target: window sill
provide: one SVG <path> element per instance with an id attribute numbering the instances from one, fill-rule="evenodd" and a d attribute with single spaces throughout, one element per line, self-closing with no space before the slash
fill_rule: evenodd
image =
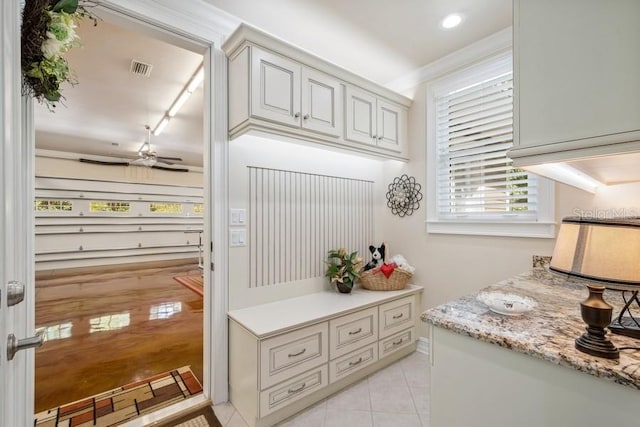
<path id="1" fill-rule="evenodd" d="M 456 234 L 486 236 L 515 237 L 544 238 L 555 238 L 555 222 L 519 222 L 489 221 L 464 221 L 458 220 L 454 221 L 432 220 L 426 220 L 427 233 L 434 234 Z"/>

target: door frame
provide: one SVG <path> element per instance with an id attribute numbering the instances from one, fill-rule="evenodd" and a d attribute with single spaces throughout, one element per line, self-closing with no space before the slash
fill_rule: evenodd
<path id="1" fill-rule="evenodd" d="M 210 295 L 204 302 L 204 395 L 216 403 L 228 401 L 228 331 L 226 314 L 228 310 L 228 240 L 226 231 L 228 227 L 228 138 L 226 112 L 226 57 L 220 48 L 223 38 L 234 29 L 238 22 L 204 2 L 199 0 L 176 2 L 169 0 L 103 0 L 99 6 L 136 20 L 143 24 L 180 35 L 208 46 L 205 58 L 205 81 L 204 172 L 205 206 L 208 210 L 204 225 L 205 245 L 213 250 L 205 250 L 205 265 L 212 267 L 204 269 L 205 295 Z M 33 216 L 24 214 L 32 211 L 33 198 L 34 154 L 32 109 L 31 100 L 21 101 L 20 50 L 20 15 L 22 0 L 9 0 L 0 3 L 0 38 L 3 48 L 0 76 L 0 115 L 1 133 L 0 190 L 4 206 L 0 215 L 2 235 L 0 249 L 0 289 L 5 296 L 7 280 L 22 280 L 30 290 L 21 308 L 7 309 L 4 301 L 0 302 L 0 351 L 0 405 L 3 415 L 0 419 L 0 427 L 31 424 L 33 415 L 34 362 L 33 351 L 25 351 L 12 362 L 6 362 L 6 334 L 13 331 L 19 338 L 33 334 L 35 306 L 33 292 L 34 275 Z M 13 184 L 14 195 L 8 195 L 7 189 Z"/>
<path id="2" fill-rule="evenodd" d="M 207 52 L 204 57 L 205 76 L 204 89 L 204 203 L 209 215 L 205 215 L 203 246 L 212 250 L 204 250 L 204 273 L 205 295 L 211 296 L 204 300 L 204 335 L 203 339 L 204 355 L 204 394 L 215 403 L 227 402 L 228 398 L 228 330 L 227 320 L 228 304 L 228 205 L 228 142 L 227 109 L 227 59 L 220 47 L 225 37 L 235 29 L 240 22 L 200 0 L 177 2 L 170 0 L 102 0 L 99 6 L 113 13 L 119 14 L 143 24 L 181 36 L 207 47 Z"/>
<path id="3" fill-rule="evenodd" d="M 33 166 L 34 152 L 27 131 L 33 123 L 31 100 L 23 100 L 21 96 L 20 52 L 20 22 L 21 0 L 11 0 L 0 3 L 0 43 L 3 47 L 0 66 L 0 196 L 0 293 L 0 403 L 0 427 L 8 427 L 33 424 L 34 364 L 34 351 L 20 351 L 11 362 L 7 360 L 6 351 L 7 335 L 12 332 L 19 339 L 34 335 L 34 290 L 32 285 L 34 276 L 33 251 L 34 234 L 33 216 L 25 215 L 25 206 L 28 212 L 33 212 Z M 26 285 L 24 302 L 8 308 L 6 301 L 7 282 L 14 280 Z"/>

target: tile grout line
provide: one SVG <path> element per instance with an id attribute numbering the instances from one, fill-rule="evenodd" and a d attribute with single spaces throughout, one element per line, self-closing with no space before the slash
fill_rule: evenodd
<path id="1" fill-rule="evenodd" d="M 419 418 L 419 415 L 412 390 L 412 387 L 410 386 L 406 376 L 406 372 L 402 366 L 401 368 L 405 382 L 409 391 L 409 394 L 411 398 L 411 401 L 413 405 L 415 413 Z"/>

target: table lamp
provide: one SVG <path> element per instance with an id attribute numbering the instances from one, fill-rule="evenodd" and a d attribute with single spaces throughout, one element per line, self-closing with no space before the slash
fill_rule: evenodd
<path id="1" fill-rule="evenodd" d="M 637 293 L 640 289 L 640 218 L 591 219 L 592 218 L 569 217 L 563 219 L 550 264 L 550 270 L 586 280 L 590 296 L 581 303 L 581 317 L 587 325 L 586 332 L 574 342 L 578 350 L 594 356 L 612 359 L 619 359 L 619 351 L 607 337 L 605 329 L 611 323 L 613 307 L 602 298 L 605 288 L 632 292 L 637 302 Z M 616 321 L 626 322 L 622 315 L 634 299 L 631 299 Z"/>

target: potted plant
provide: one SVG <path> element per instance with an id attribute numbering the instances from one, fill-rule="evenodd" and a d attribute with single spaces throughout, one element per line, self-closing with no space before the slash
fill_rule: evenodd
<path id="1" fill-rule="evenodd" d="M 359 272 L 363 261 L 356 251 L 349 254 L 344 248 L 330 250 L 328 253 L 327 269 L 325 276 L 333 283 L 335 283 L 340 293 L 349 293 L 353 288 L 355 281 L 359 279 Z"/>

